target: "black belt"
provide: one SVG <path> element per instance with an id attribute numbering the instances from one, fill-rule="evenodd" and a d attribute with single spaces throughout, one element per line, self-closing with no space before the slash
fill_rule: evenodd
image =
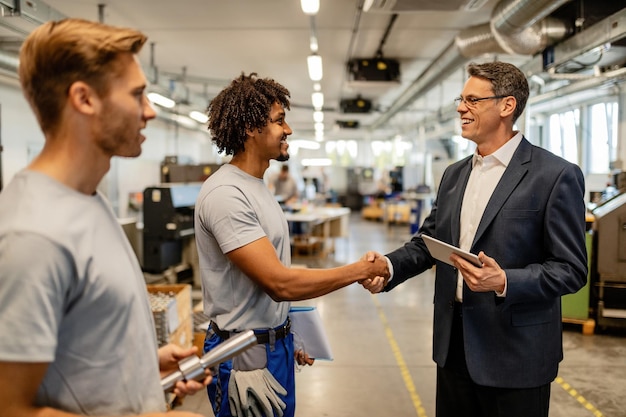
<path id="1" fill-rule="evenodd" d="M 285 338 L 290 332 L 291 322 L 288 317 L 284 324 L 273 329 L 254 330 L 257 339 L 257 343 L 261 344 L 265 344 Z M 211 321 L 210 324 L 211 328 L 218 336 L 224 340 L 226 340 L 238 332 L 231 332 L 219 329 L 219 328 L 215 322 Z"/>

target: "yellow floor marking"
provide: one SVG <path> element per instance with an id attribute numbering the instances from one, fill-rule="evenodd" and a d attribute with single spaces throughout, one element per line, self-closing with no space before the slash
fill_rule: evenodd
<path id="1" fill-rule="evenodd" d="M 394 337 L 388 321 L 380 303 L 375 295 L 371 295 L 378 312 L 379 316 L 384 328 L 387 338 L 400 370 L 406 388 L 409 393 L 418 416 L 421 417 L 427 417 L 420 398 L 417 392 L 412 378 L 409 372 L 408 368 L 397 343 Z M 568 383 L 564 381 L 562 377 L 557 377 L 555 381 L 571 396 L 579 402 L 583 407 L 591 412 L 594 417 L 604 417 L 603 413 L 598 410 L 581 395 Z"/>
<path id="2" fill-rule="evenodd" d="M 557 377 L 554 381 L 579 403 L 586 409 L 590 411 L 595 417 L 603 417 L 603 414 L 590 403 L 581 395 L 574 389 L 572 388 L 570 384 L 564 381 L 562 377 Z"/>
<path id="3" fill-rule="evenodd" d="M 372 295 L 372 298 L 377 309 L 379 316 L 384 328 L 386 335 L 399 368 L 406 388 L 409 393 L 418 417 L 428 417 L 425 411 L 421 400 L 415 388 L 415 386 L 405 361 L 400 350 L 381 305 L 376 296 Z"/>

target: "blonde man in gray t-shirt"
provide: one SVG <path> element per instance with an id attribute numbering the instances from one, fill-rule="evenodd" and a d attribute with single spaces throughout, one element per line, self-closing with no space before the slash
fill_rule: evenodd
<path id="1" fill-rule="evenodd" d="M 144 93 L 147 82 L 136 56 L 147 38 L 140 32 L 78 19 L 47 22 L 33 31 L 21 46 L 19 74 L 22 87 L 46 138 L 43 150 L 23 171 L 17 174 L 0 195 L 0 335 L 0 401 L 3 417 L 51 417 L 143 415 L 166 417 L 166 404 L 160 381 L 160 373 L 177 370 L 178 361 L 196 352 L 169 344 L 158 350 L 145 284 L 139 265 L 108 203 L 96 189 L 108 170 L 112 156 L 134 157 L 139 155 L 144 137 L 140 132 L 155 115 Z M 196 392 L 211 380 L 208 376 L 203 384 L 196 381 L 178 382 L 174 391 L 178 396 Z M 167 417 L 201 417 L 193 412 L 167 412 Z"/>

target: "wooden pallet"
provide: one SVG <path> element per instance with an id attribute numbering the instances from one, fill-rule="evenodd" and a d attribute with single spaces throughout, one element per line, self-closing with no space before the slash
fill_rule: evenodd
<path id="1" fill-rule="evenodd" d="M 595 327 L 596 323 L 594 319 L 578 319 L 563 317 L 562 320 L 563 323 L 571 324 L 582 325 L 582 335 L 593 335 L 595 331 Z"/>

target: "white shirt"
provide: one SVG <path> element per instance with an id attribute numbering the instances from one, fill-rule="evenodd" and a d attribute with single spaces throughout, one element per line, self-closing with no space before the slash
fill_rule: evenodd
<path id="1" fill-rule="evenodd" d="M 478 150 L 475 151 L 472 161 L 472 169 L 463 198 L 460 220 L 460 229 L 459 248 L 469 251 L 471 247 L 479 224 L 482 218 L 485 209 L 497 185 L 505 171 L 522 139 L 522 135 L 519 131 L 514 137 L 493 153 L 484 157 L 478 154 Z M 457 280 L 456 301 L 463 301 L 463 277 L 459 271 Z M 506 296 L 506 282 L 505 291 L 498 296 Z"/>

